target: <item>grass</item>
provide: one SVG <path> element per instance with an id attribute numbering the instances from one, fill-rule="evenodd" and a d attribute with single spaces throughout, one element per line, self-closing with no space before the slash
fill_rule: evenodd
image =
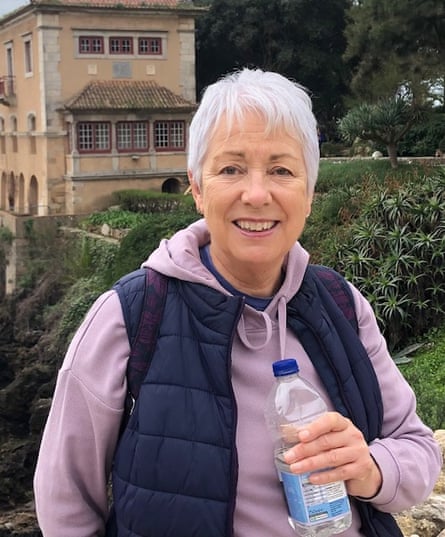
<path id="1" fill-rule="evenodd" d="M 412 361 L 407 364 L 399 365 L 400 370 L 413 389 L 416 395 L 418 408 L 418 413 L 424 422 L 433 429 L 445 429 L 445 326 L 439 329 L 432 330 L 429 335 L 426 344 L 415 355 Z"/>
<path id="2" fill-rule="evenodd" d="M 382 183 L 391 179 L 397 182 L 402 182 L 414 179 L 428 172 L 428 169 L 433 165 L 420 162 L 416 162 L 400 161 L 397 169 L 392 169 L 388 160 L 354 159 L 348 160 L 321 160 L 320 165 L 319 176 L 316 188 L 316 192 L 321 193 L 327 192 L 334 188 L 353 186 L 366 181 Z"/>

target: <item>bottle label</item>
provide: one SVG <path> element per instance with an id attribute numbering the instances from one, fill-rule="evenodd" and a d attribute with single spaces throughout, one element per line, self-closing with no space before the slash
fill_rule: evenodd
<path id="1" fill-rule="evenodd" d="M 299 475 L 287 472 L 281 471 L 281 477 L 285 491 L 289 510 L 291 517 L 302 524 L 316 524 L 331 519 L 337 518 L 348 513 L 350 509 L 348 497 L 345 493 L 345 487 L 343 482 L 336 482 L 325 485 L 313 485 L 309 480 L 309 473 Z"/>

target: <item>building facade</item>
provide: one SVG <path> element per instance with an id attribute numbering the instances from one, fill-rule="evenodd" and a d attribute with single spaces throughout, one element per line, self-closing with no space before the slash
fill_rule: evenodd
<path id="1" fill-rule="evenodd" d="M 196 104 L 195 81 L 195 20 L 201 11 L 189 0 L 30 0 L 29 4 L 0 19 L 0 92 L 0 210 L 18 215 L 52 216 L 85 214 L 108 207 L 113 191 L 132 188 L 181 193 L 186 188 L 186 155 L 188 127 Z"/>

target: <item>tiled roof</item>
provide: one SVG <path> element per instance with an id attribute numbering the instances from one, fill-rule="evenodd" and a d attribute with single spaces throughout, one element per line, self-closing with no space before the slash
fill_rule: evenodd
<path id="1" fill-rule="evenodd" d="M 107 7 L 130 8 L 164 7 L 170 7 L 174 8 L 182 6 L 185 4 L 193 4 L 189 1 L 179 0 L 30 0 L 32 5 L 41 5 L 39 4 L 62 6 L 74 6 L 97 7 Z"/>
<path id="2" fill-rule="evenodd" d="M 191 111 L 195 108 L 194 104 L 177 95 L 168 89 L 152 81 L 116 80 L 109 81 L 92 81 L 78 94 L 65 103 L 65 108 L 72 111 L 125 110 L 153 110 L 176 111 Z"/>

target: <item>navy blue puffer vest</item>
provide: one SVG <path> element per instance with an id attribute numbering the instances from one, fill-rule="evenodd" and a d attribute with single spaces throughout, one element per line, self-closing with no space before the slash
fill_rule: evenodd
<path id="1" fill-rule="evenodd" d="M 134 411 L 117 449 L 113 472 L 113 508 L 107 527 L 107 537 L 231 537 L 233 533 L 233 515 L 237 481 L 236 430 L 236 405 L 231 384 L 231 355 L 232 341 L 244 302 L 238 297 L 229 297 L 204 286 L 171 279 L 168 284 L 168 291 L 156 349 L 147 375 L 141 387 Z M 374 372 L 364 349 L 354 330 L 344 317 L 330 294 L 312 273 L 308 271 L 300 290 L 288 305 L 288 324 L 300 340 L 317 368 L 337 410 L 350 418 L 363 432 L 368 441 L 378 436 L 382 419 L 382 402 Z M 390 516 L 375 511 L 367 504 L 363 504 L 361 515 L 364 533 L 371 537 L 401 536 Z"/>
<path id="2" fill-rule="evenodd" d="M 232 534 L 232 522 L 237 479 L 237 465 L 235 443 L 236 407 L 230 379 L 232 338 L 243 306 L 243 299 L 226 296 L 199 285 L 170 280 L 157 345 L 149 371 L 141 387 L 134 411 L 122 437 L 116 454 L 113 475 L 113 487 L 116 533 L 119 537 L 153 536 L 172 537 L 225 537 Z"/>

